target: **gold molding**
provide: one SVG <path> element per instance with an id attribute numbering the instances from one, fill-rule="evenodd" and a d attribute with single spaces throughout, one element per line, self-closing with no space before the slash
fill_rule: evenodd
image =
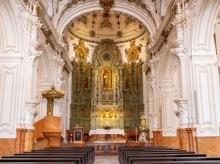
<path id="1" fill-rule="evenodd" d="M 74 46 L 74 50 L 76 55 L 76 58 L 80 60 L 86 61 L 88 56 L 89 56 L 89 49 L 85 47 L 84 42 L 83 40 L 79 40 L 79 44 Z"/>
<path id="2" fill-rule="evenodd" d="M 135 44 L 135 41 L 134 40 L 130 42 L 130 48 L 125 50 L 126 56 L 128 61 L 131 62 L 136 62 L 139 58 L 139 53 L 141 52 L 141 48 L 142 46 L 140 43 L 137 47 Z"/>

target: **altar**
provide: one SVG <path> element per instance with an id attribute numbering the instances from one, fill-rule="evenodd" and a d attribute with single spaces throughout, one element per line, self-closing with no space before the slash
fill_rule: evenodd
<path id="1" fill-rule="evenodd" d="M 97 129 L 95 130 L 90 130 L 89 132 L 89 136 L 90 136 L 94 135 L 96 140 L 100 140 L 104 138 L 106 140 L 110 139 L 112 140 L 116 140 L 116 136 L 119 135 L 120 135 L 124 136 L 125 134 L 124 130 L 118 129 L 107 129 L 109 130 L 105 129 Z"/>

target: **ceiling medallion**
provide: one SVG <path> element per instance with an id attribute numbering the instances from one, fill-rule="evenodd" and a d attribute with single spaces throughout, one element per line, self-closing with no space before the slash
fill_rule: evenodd
<path id="1" fill-rule="evenodd" d="M 121 30 L 117 32 L 117 36 L 118 38 L 122 38 L 123 34 L 123 32 Z"/>
<path id="2" fill-rule="evenodd" d="M 96 34 L 94 30 L 92 30 L 89 32 L 89 36 L 93 38 L 97 35 Z"/>
<path id="3" fill-rule="evenodd" d="M 111 55 L 107 53 L 106 52 L 103 56 L 103 59 L 107 61 L 111 59 Z"/>
<path id="4" fill-rule="evenodd" d="M 109 12 L 110 10 L 114 5 L 114 0 L 100 0 L 100 5 L 104 10 L 104 12 Z"/>

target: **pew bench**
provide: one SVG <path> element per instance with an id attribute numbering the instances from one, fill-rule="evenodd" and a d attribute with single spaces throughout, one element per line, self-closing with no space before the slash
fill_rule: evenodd
<path id="1" fill-rule="evenodd" d="M 71 164 L 80 164 L 80 158 L 42 158 L 44 159 L 40 158 L 12 158 L 6 159 L 8 158 L 2 158 L 1 160 L 0 158 L 0 163 L 3 162 L 24 162 L 22 163 L 27 162 L 43 162 L 41 163 L 45 162 L 43 163 L 50 162 L 68 162 L 70 163 L 71 161 Z"/>
<path id="2" fill-rule="evenodd" d="M 10 156 L 6 156 L 1 159 L 6 159 L 21 158 L 29 159 L 32 158 L 41 158 L 39 159 L 52 158 L 56 159 L 59 158 L 65 158 L 80 159 L 79 163 L 82 164 L 88 164 L 88 162 L 84 160 L 86 160 L 86 159 L 85 155 L 80 154 L 76 155 L 59 155 L 51 156 L 50 154 L 46 155 L 38 155 L 32 154 L 34 155 L 22 155 Z"/>
<path id="3" fill-rule="evenodd" d="M 182 162 L 187 161 L 207 161 L 205 160 L 210 161 L 218 161 L 220 164 L 220 158 L 218 157 L 206 158 L 208 157 L 156 157 L 158 158 L 152 157 L 147 157 L 143 159 L 144 158 L 140 159 L 134 158 L 131 157 L 129 160 L 129 164 L 140 164 L 145 162 L 146 163 L 153 162 L 153 161 L 157 162 L 161 162 L 159 161 L 170 163 L 170 161 L 184 161 Z"/>
<path id="4" fill-rule="evenodd" d="M 198 161 L 189 161 L 185 160 L 187 161 L 168 161 L 170 162 L 166 161 L 148 161 L 147 164 L 220 164 L 220 161 L 218 160 L 214 161 L 216 160 L 212 160 Z M 146 162 L 142 162 L 144 161 L 140 162 L 134 162 L 134 164 L 146 164 Z"/>
<path id="5" fill-rule="evenodd" d="M 178 154 L 176 155 L 181 154 L 195 154 L 194 152 L 178 151 L 135 151 L 137 152 L 133 151 L 126 151 L 122 153 L 124 154 L 119 157 L 119 161 L 122 163 L 126 163 L 125 160 L 126 162 L 126 158 L 129 154 L 130 155 L 134 154 L 132 155 L 139 154 L 148 155 L 148 154 L 150 155 L 155 154 L 156 156 L 156 154 L 160 155 L 173 154 Z"/>
<path id="6" fill-rule="evenodd" d="M 165 157 L 163 158 L 170 157 L 206 157 L 206 154 L 190 154 L 187 153 L 183 154 L 128 154 L 127 153 L 125 162 L 126 164 L 131 163 L 131 158 L 134 161 L 142 161 L 147 158 L 152 157 L 156 158 L 159 157 Z"/>

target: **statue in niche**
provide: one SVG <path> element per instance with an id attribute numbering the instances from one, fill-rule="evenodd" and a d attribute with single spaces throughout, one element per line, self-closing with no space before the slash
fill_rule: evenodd
<path id="1" fill-rule="evenodd" d="M 105 68 L 103 71 L 103 77 L 102 75 L 103 79 L 103 88 L 111 88 L 111 72 L 110 68 Z"/>
<path id="2" fill-rule="evenodd" d="M 138 139 L 138 141 L 142 142 L 146 142 L 146 132 L 147 128 L 146 121 L 146 116 L 145 118 L 144 113 L 141 113 L 141 123 L 140 127 L 141 133 Z"/>

